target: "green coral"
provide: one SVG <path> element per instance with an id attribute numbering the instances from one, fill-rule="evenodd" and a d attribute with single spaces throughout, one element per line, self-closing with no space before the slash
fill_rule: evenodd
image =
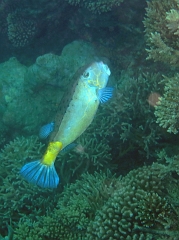
<path id="1" fill-rule="evenodd" d="M 20 133 L 26 135 L 37 134 L 40 128 L 40 126 L 53 120 L 59 105 L 67 86 L 74 78 L 80 77 L 75 75 L 78 70 L 83 66 L 92 62 L 96 57 L 95 52 L 91 44 L 80 41 L 74 41 L 64 47 L 60 56 L 52 54 L 47 54 L 38 57 L 35 63 L 29 67 L 20 64 L 16 58 L 10 58 L 7 62 L 0 64 L 0 69 L 1 73 L 0 80 L 0 101 L 1 99 L 0 112 L 2 115 L 0 123 L 0 134 L 5 136 L 7 138 L 12 136 L 15 137 Z M 9 139 L 5 140 L 9 142 Z"/>
<path id="2" fill-rule="evenodd" d="M 157 123 L 162 127 L 167 129 L 167 132 L 176 134 L 178 133 L 179 125 L 179 93 L 178 95 L 179 89 L 179 85 L 178 81 L 179 75 L 177 72 L 173 77 L 168 77 L 164 76 L 164 79 L 160 82 L 164 84 L 164 93 L 155 108 L 155 114 L 157 118 Z"/>
<path id="3" fill-rule="evenodd" d="M 144 21 L 146 35 L 146 39 L 148 47 L 147 51 L 148 53 L 148 59 L 152 59 L 155 61 L 160 61 L 171 65 L 172 66 L 179 66 L 179 52 L 178 33 L 179 11 L 179 6 L 178 1 L 172 0 L 171 1 L 165 0 L 154 0 L 150 1 L 147 1 L 148 6 L 146 10 L 147 12 Z"/>
<path id="4" fill-rule="evenodd" d="M 30 93 L 25 90 L 24 85 L 24 77 L 28 69 L 27 67 L 19 63 L 16 58 L 10 58 L 7 62 L 0 64 L 0 68 L 1 72 L 0 80 L 2 83 L 2 90 L 1 90 L 3 98 L 1 107 L 2 109 L 2 116 L 0 124 L 0 130 L 3 135 L 8 132 L 5 137 L 9 141 L 8 137 L 10 138 L 18 136 L 19 132 L 27 134 L 37 133 L 42 122 L 47 122 L 51 117 L 54 113 L 55 109 L 57 108 L 56 103 L 59 98 L 60 93 L 59 89 L 53 89 L 53 94 L 51 94 L 52 90 L 49 86 L 37 94 Z M 32 79 L 31 77 L 31 82 L 33 82 Z M 39 115 L 41 116 L 39 119 Z"/>
<path id="5" fill-rule="evenodd" d="M 20 10 L 16 10 L 13 12 L 8 14 L 7 18 L 8 38 L 14 47 L 19 47 L 17 48 L 23 47 L 27 45 L 31 42 L 35 35 L 37 31 L 36 26 L 36 22 L 29 15 L 27 18 L 27 12 L 23 12 L 22 9 L 18 9 Z"/>
<path id="6" fill-rule="evenodd" d="M 179 67 L 179 46 L 178 39 L 179 33 L 178 29 L 179 19 L 179 2 L 174 0 L 170 1 L 164 0 L 153 0 L 148 2 L 147 12 L 144 22 L 146 34 L 146 40 L 149 47 L 147 50 L 148 54 L 148 59 L 152 59 L 155 61 L 159 61 L 167 64 L 167 67 L 176 72 L 169 76 L 164 76 L 164 80 L 160 81 L 164 84 L 164 93 L 156 107 L 155 114 L 157 118 L 157 122 L 159 125 L 167 130 L 167 132 L 177 134 L 179 125 L 178 118 L 178 105 L 179 101 L 178 96 L 178 75 L 176 67 Z"/>
<path id="7" fill-rule="evenodd" d="M 158 83 L 161 78 L 160 74 L 139 73 L 137 77 L 133 77 L 133 73 L 129 73 L 131 72 L 127 71 L 121 73 L 120 79 L 117 79 L 116 90 L 115 94 L 111 102 L 105 105 L 103 111 L 103 115 L 99 112 L 102 116 L 101 115 L 101 119 L 106 118 L 105 125 L 101 126 L 105 128 L 102 131 L 114 137 L 110 138 L 109 144 L 111 147 L 114 154 L 116 152 L 115 160 L 120 161 L 124 160 L 126 163 L 126 156 L 129 160 L 134 153 L 135 155 L 136 148 L 142 159 L 143 162 L 144 156 L 148 158 L 154 157 L 154 151 L 150 150 L 158 147 L 158 143 L 162 136 L 155 121 L 154 114 L 154 108 L 150 106 L 147 100 L 151 92 L 160 92 L 160 87 Z M 99 127 L 99 132 L 101 129 Z"/>
<path id="8" fill-rule="evenodd" d="M 102 170 L 108 167 L 112 172 L 121 162 L 120 173 L 123 171 L 124 162 L 131 170 L 131 159 L 133 159 L 133 155 L 140 155 L 137 159 L 132 161 L 140 162 L 143 164 L 144 159 L 154 158 L 157 147 L 162 147 L 158 143 L 162 137 L 162 135 L 154 117 L 154 108 L 148 104 L 147 99 L 151 92 L 159 92 L 160 90 L 158 83 L 161 78 L 160 74 L 139 74 L 139 76 L 135 78 L 131 76 L 134 73 L 122 72 L 121 77 L 117 80 L 116 87 L 113 98 L 107 103 L 103 105 L 100 105 L 93 121 L 80 138 L 74 142 L 82 148 L 78 152 L 72 151 L 70 153 L 63 155 L 59 155 L 56 165 L 61 177 L 63 183 L 68 183 L 78 178 L 84 172 L 88 171 L 91 173 L 95 170 Z M 125 173 L 130 169 L 125 168 Z"/>
<path id="9" fill-rule="evenodd" d="M 16 109 L 19 105 L 17 99 L 21 99 L 21 94 L 23 90 L 23 78 L 25 73 L 27 69 L 27 67 L 18 62 L 16 58 L 12 57 L 7 61 L 3 63 L 0 64 L 0 73 L 1 71 L 0 80 L 1 84 L 0 85 L 0 92 L 1 102 L 0 111 L 1 115 L 0 126 L 0 133 L 3 139 L 7 140 L 9 135 L 11 135 L 11 134 L 8 128 L 13 125 L 13 130 L 15 127 L 14 128 L 15 124 L 16 126 L 16 130 L 18 128 L 18 124 L 16 125 L 16 123 L 14 116 L 9 110 L 9 106 L 14 105 L 15 105 Z M 19 116 L 21 112 L 20 110 L 19 114 Z"/>
<path id="10" fill-rule="evenodd" d="M 81 174 L 87 172 L 87 171 L 91 173 L 95 171 L 96 170 L 103 170 L 107 168 L 111 169 L 111 170 L 115 168 L 114 164 L 112 164 L 111 159 L 112 161 L 111 152 L 110 154 L 111 149 L 109 145 L 107 140 L 98 138 L 99 136 L 94 131 L 94 127 L 96 124 L 94 121 L 94 125 L 90 126 L 82 136 L 81 136 L 75 141 L 76 147 L 71 151 L 69 153 L 61 154 L 57 157 L 57 162 L 56 166 L 62 181 L 62 183 L 67 183 L 71 182 L 75 179 L 78 179 Z"/>
<path id="11" fill-rule="evenodd" d="M 163 196 L 162 193 L 164 187 L 162 183 L 162 179 L 165 175 L 166 167 L 155 164 L 153 166 L 140 168 L 136 170 L 131 171 L 127 176 L 122 179 L 121 183 L 101 209 L 96 214 L 94 219 L 88 227 L 86 239 L 90 240 L 91 239 L 95 240 L 100 239 L 150 239 L 157 239 L 157 231 L 161 230 L 159 234 L 163 235 L 168 234 L 169 236 L 174 233 L 166 230 L 165 229 L 175 230 L 175 222 L 177 219 L 177 212 L 171 215 L 172 207 Z M 174 236 L 177 236 L 177 231 Z M 159 171 L 161 167 L 162 171 Z"/>
<path id="12" fill-rule="evenodd" d="M 157 163 L 150 166 L 140 168 L 132 171 L 123 178 L 114 176 L 109 172 L 105 174 L 101 172 L 93 174 L 83 174 L 81 179 L 70 185 L 65 188 L 63 193 L 60 197 L 57 205 L 53 212 L 39 218 L 35 222 L 28 219 L 23 222 L 19 222 L 15 238 L 19 240 L 24 239 L 30 240 L 43 239 L 63 239 L 67 240 L 76 239 L 84 239 L 91 240 L 104 239 L 108 240 L 119 239 L 158 239 L 158 235 L 162 237 L 173 237 L 174 240 L 178 235 L 178 223 L 177 225 L 178 214 L 177 209 L 175 210 L 164 190 L 169 179 L 171 178 L 170 171 L 166 166 Z"/>
<path id="13" fill-rule="evenodd" d="M 34 64 L 28 68 L 26 73 L 24 77 L 25 81 L 24 83 L 26 91 L 37 91 L 35 92 L 42 90 L 46 84 L 50 84 L 55 83 L 57 82 L 57 78 L 59 78 L 60 61 L 60 57 L 56 55 L 50 53 L 38 57 L 36 60 L 35 64 Z M 65 83 L 66 82 L 62 83 L 65 84 Z M 33 82 L 32 80 L 33 78 Z"/>
<path id="14" fill-rule="evenodd" d="M 81 0 L 66 0 L 69 4 L 76 5 L 81 5 L 79 6 L 87 8 L 90 12 L 91 11 L 95 13 L 101 13 L 110 11 L 113 7 L 120 6 L 121 2 L 123 2 L 123 0 L 95 0 L 97 1 L 93 0 L 85 0 L 87 1 Z"/>
<path id="15" fill-rule="evenodd" d="M 96 210 L 102 206 L 106 200 L 114 190 L 116 181 L 116 178 L 109 172 L 105 174 L 101 172 L 93 175 L 87 174 L 83 174 L 81 179 L 72 184 L 65 188 L 63 194 L 59 199 L 57 207 L 53 212 L 47 216 L 41 217 L 37 222 L 33 222 L 27 221 L 23 223 L 19 222 L 19 227 L 16 231 L 16 239 L 20 240 L 23 239 L 31 240 L 32 239 L 64 239 L 68 240 L 72 239 L 75 240 L 82 239 L 86 231 L 87 226 L 94 217 Z"/>
<path id="16" fill-rule="evenodd" d="M 54 204 L 58 195 L 58 193 L 54 198 L 54 191 L 39 188 L 26 182 L 20 175 L 19 172 L 24 163 L 27 158 L 32 160 L 36 159 L 40 159 L 44 146 L 43 144 L 38 141 L 37 137 L 33 137 L 28 138 L 20 137 L 22 138 L 17 138 L 8 144 L 4 146 L 0 153 L 0 186 L 1 184 L 0 193 L 0 222 L 1 228 L 0 230 L 3 234 L 6 230 L 6 223 L 11 219 L 13 223 L 13 227 L 20 219 L 25 219 L 27 215 L 31 218 L 35 220 L 37 216 L 44 215 Z"/>
<path id="17" fill-rule="evenodd" d="M 80 68 L 94 61 L 96 55 L 94 50 L 91 44 L 81 41 L 75 41 L 69 44 L 64 47 L 60 56 L 51 53 L 40 56 L 37 58 L 35 63 L 27 69 L 24 77 L 25 81 L 24 85 L 26 90 L 32 92 L 42 92 L 45 87 L 50 86 L 54 90 L 58 88 L 64 91 L 69 83 L 72 81 L 75 74 Z M 58 100 L 60 103 L 60 96 Z"/>

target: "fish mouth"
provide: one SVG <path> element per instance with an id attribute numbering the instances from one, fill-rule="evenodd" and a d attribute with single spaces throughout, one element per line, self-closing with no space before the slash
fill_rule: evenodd
<path id="1" fill-rule="evenodd" d="M 101 62 L 98 63 L 102 66 L 102 67 L 108 76 L 110 76 L 111 72 L 107 64 L 106 64 L 101 61 Z"/>

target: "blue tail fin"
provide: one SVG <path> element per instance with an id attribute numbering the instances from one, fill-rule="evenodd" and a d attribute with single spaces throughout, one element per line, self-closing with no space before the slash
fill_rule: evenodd
<path id="1" fill-rule="evenodd" d="M 53 163 L 50 167 L 41 163 L 42 162 L 38 160 L 26 164 L 23 166 L 20 172 L 21 175 L 29 182 L 37 185 L 43 188 L 56 188 L 59 182 L 59 178 L 57 174 Z"/>

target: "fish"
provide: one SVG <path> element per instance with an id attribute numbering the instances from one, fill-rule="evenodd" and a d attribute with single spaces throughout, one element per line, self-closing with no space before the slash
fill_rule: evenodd
<path id="1" fill-rule="evenodd" d="M 41 127 L 39 133 L 39 138 L 44 139 L 46 139 L 54 129 L 54 122 L 51 122 Z"/>
<path id="2" fill-rule="evenodd" d="M 53 131 L 50 135 L 49 143 L 47 149 L 45 153 L 40 160 L 36 160 L 26 164 L 21 168 L 20 173 L 27 181 L 40 187 L 45 188 L 57 188 L 60 181 L 60 179 L 57 173 L 54 165 L 57 155 L 64 149 L 76 140 L 88 127 L 92 122 L 100 104 L 108 101 L 112 97 L 113 89 L 112 87 L 106 87 L 109 77 L 111 73 L 108 65 L 100 61 L 98 62 L 92 62 L 89 66 L 84 68 L 81 72 L 77 74 L 78 76 L 75 81 L 73 81 L 66 93 L 62 99 L 55 117 L 54 122 L 54 127 Z"/>

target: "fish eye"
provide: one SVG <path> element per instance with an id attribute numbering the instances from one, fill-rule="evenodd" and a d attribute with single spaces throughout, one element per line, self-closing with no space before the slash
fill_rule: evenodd
<path id="1" fill-rule="evenodd" d="M 84 78 L 88 78 L 89 76 L 89 72 L 84 72 L 83 75 Z"/>

